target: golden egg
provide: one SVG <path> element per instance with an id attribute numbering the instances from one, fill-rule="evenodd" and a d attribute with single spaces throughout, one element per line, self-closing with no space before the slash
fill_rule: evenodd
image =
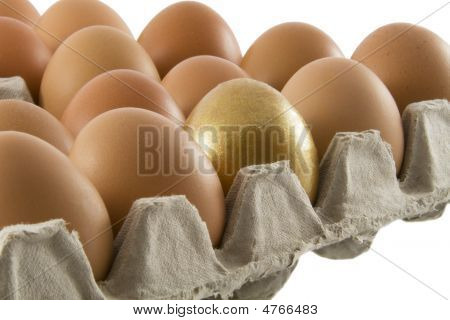
<path id="1" fill-rule="evenodd" d="M 243 167 L 256 164 L 270 163 L 283 160 L 289 160 L 291 168 L 298 177 L 304 189 L 313 202 L 315 198 L 318 179 L 318 156 L 312 137 L 301 116 L 279 92 L 266 84 L 255 80 L 242 78 L 228 81 L 217 86 L 204 97 L 195 108 L 187 120 L 186 125 L 193 138 L 204 150 L 211 160 L 218 173 L 225 193 L 227 193 L 238 171 Z"/>

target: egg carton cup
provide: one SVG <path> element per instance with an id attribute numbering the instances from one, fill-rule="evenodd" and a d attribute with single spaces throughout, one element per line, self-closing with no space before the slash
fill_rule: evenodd
<path id="1" fill-rule="evenodd" d="M 398 179 L 390 146 L 382 141 L 379 132 L 372 130 L 359 133 L 337 133 L 321 162 L 318 198 L 314 207 L 286 161 L 243 168 L 237 176 L 226 198 L 227 223 L 221 247 L 213 250 L 206 226 L 195 209 L 184 196 L 176 196 L 140 199 L 134 203 L 120 232 L 114 241 L 114 261 L 106 281 L 96 283 L 76 231 L 68 232 L 64 220 L 55 220 L 33 225 L 16 225 L 0 229 L 0 298 L 7 299 L 270 299 L 284 285 L 303 253 L 313 251 L 322 256 L 335 259 L 353 258 L 368 250 L 378 230 L 395 220 L 418 221 L 439 218 L 450 198 L 450 106 L 447 100 L 432 100 L 409 105 L 403 115 L 406 143 L 405 156 L 402 171 Z"/>
<path id="2" fill-rule="evenodd" d="M 0 99 L 4 100 L 7 99 L 14 99 L 23 100 L 34 104 L 33 99 L 23 78 L 17 76 L 14 77 L 6 78 L 0 78 Z"/>

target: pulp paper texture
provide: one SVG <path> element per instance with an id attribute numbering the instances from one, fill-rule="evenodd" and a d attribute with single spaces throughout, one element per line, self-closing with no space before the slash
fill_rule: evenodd
<path id="1" fill-rule="evenodd" d="M 221 248 L 213 250 L 205 223 L 201 221 L 196 209 L 182 196 L 138 199 L 134 204 L 114 244 L 114 261 L 107 279 L 96 284 L 76 233 L 67 231 L 63 220 L 55 220 L 33 225 L 18 225 L 3 228 L 0 232 L 0 298 L 8 299 L 269 299 L 284 285 L 303 253 L 313 250 L 321 256 L 336 259 L 352 258 L 367 250 L 379 229 L 395 220 L 422 220 L 438 218 L 442 214 L 450 196 L 450 105 L 445 99 L 410 104 L 403 115 L 406 140 L 405 158 L 402 171 L 398 179 L 390 146 L 382 141 L 379 132 L 372 130 L 359 133 L 340 133 L 335 136 L 321 163 L 318 199 L 313 208 L 297 177 L 291 172 L 288 162 L 251 166 L 240 170 L 226 199 L 227 211 L 227 225 Z"/>
<path id="2" fill-rule="evenodd" d="M 25 82 L 21 77 L 15 76 L 17 77 L 5 78 L 0 78 L 0 99 L 4 100 L 7 99 L 17 99 L 22 100 L 33 103 L 33 100 Z"/>

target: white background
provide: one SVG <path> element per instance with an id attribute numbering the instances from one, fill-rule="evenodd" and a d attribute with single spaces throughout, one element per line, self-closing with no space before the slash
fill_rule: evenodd
<path id="1" fill-rule="evenodd" d="M 418 223 L 395 222 L 380 231 L 373 245 L 374 251 L 370 251 L 355 259 L 336 261 L 325 259 L 310 253 L 301 257 L 299 265 L 284 288 L 277 295 L 272 303 L 315 304 L 319 305 L 319 314 L 310 319 L 375 319 L 386 318 L 399 319 L 450 319 L 449 301 L 450 293 L 450 249 L 450 218 L 448 213 L 438 220 Z M 443 5 L 446 1 L 293 1 L 278 0 L 268 1 L 224 1 L 202 1 L 220 13 L 235 32 L 243 53 L 262 32 L 279 23 L 290 21 L 301 21 L 315 25 L 330 35 L 348 58 L 362 39 L 379 26 L 398 21 L 417 23 Z M 117 11 L 127 23 L 136 37 L 155 14 L 174 1 L 150 0 L 142 1 L 104 0 Z M 420 23 L 449 42 L 450 36 L 450 4 Z M 72 306 L 54 305 L 33 304 L 33 308 L 23 308 L 18 301 L 17 309 L 35 314 L 36 309 L 61 310 L 60 318 L 71 318 L 71 310 L 78 310 Z M 106 318 L 133 318 L 129 308 L 109 314 Z M 34 0 L 34 4 L 42 14 L 54 1 Z M 106 311 L 121 304 L 110 303 L 103 307 L 90 304 L 81 308 Z M 278 316 L 277 319 L 292 319 L 286 316 Z M 392 262 L 405 270 L 399 270 Z M 447 298 L 443 299 L 435 290 Z M 388 262 L 380 254 L 392 261 Z M 204 317 L 193 317 L 200 320 Z"/>

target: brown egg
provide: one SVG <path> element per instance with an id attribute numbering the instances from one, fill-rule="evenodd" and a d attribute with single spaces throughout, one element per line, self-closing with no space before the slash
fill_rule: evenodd
<path id="1" fill-rule="evenodd" d="M 63 41 L 73 33 L 85 27 L 96 25 L 104 25 L 114 27 L 123 31 L 131 35 L 131 32 L 125 23 L 117 13 L 109 7 L 100 1 L 84 0 L 59 0 L 48 9 L 40 18 L 35 29 L 37 33 L 53 53 L 60 44 Z"/>
<path id="2" fill-rule="evenodd" d="M 248 78 L 247 73 L 234 63 L 219 57 L 202 55 L 189 58 L 181 62 L 171 69 L 162 81 L 162 85 L 167 89 L 183 112 L 186 117 L 188 117 L 195 105 L 212 89 L 217 85 L 226 81 L 237 78 Z"/>
<path id="3" fill-rule="evenodd" d="M 139 71 L 159 81 L 159 76 L 151 59 L 145 51 L 132 37 L 121 31 L 109 26 L 92 26 L 83 29 L 73 34 L 65 41 L 65 45 L 59 47 L 52 57 L 44 73 L 40 95 L 40 104 L 59 119 L 73 97 L 83 85 L 96 76 L 104 72 L 116 69 L 130 69 Z M 102 92 L 104 96 L 112 92 Z"/>
<path id="4" fill-rule="evenodd" d="M 76 230 L 91 265 L 96 280 L 104 280 L 109 270 L 112 258 L 112 235 L 110 221 L 104 204 L 98 193 L 90 182 L 80 173 L 76 169 L 65 155 L 49 144 L 40 139 L 24 133 L 8 131 L 0 133 L 0 229 L 5 226 L 23 223 L 32 224 L 62 218 L 67 222 L 69 230 Z"/>
<path id="5" fill-rule="evenodd" d="M 300 113 L 311 128 L 312 134 L 318 150 L 319 158 L 323 157 L 332 139 L 337 132 L 358 132 L 370 129 L 379 130 L 383 139 L 391 145 L 397 171 L 401 168 L 404 149 L 404 138 L 401 117 L 393 97 L 382 82 L 370 69 L 350 59 L 330 57 L 314 61 L 297 71 L 281 91 Z"/>
<path id="6" fill-rule="evenodd" d="M 198 55 L 211 55 L 221 57 L 239 65 L 242 57 L 238 42 L 230 28 L 224 20 L 214 11 L 206 5 L 193 1 L 182 1 L 169 6 L 152 19 L 141 34 L 138 40 L 141 45 L 145 48 L 152 58 L 162 77 L 166 75 L 170 69 L 180 62 L 190 57 Z"/>
<path id="7" fill-rule="evenodd" d="M 396 101 L 401 113 L 410 103 L 434 99 L 450 99 L 450 79 L 449 75 L 450 65 L 450 47 L 445 41 L 432 32 L 422 27 L 406 23 L 394 23 L 382 27 L 376 30 L 363 40 L 354 53 L 352 59 L 360 61 L 376 73 L 388 88 Z"/>
<path id="8" fill-rule="evenodd" d="M 0 0 L 0 16 L 3 16 L 13 18 L 32 26 L 36 23 L 40 16 L 38 12 L 34 6 L 27 0 Z"/>
<path id="9" fill-rule="evenodd" d="M 74 97 L 65 111 L 61 119 L 62 123 L 68 128 L 75 137 L 88 122 L 103 112 L 122 107 L 133 107 L 147 109 L 161 114 L 172 120 L 179 124 L 184 124 L 185 118 L 175 102 L 169 94 L 160 83 L 155 81 L 149 76 L 137 71 L 122 69 L 108 72 L 99 75 L 85 84 Z"/>
<path id="10" fill-rule="evenodd" d="M 53 116 L 42 108 L 25 101 L 19 100 L 0 100 L 0 131 L 18 131 L 30 134 L 39 138 L 51 144 L 64 153 L 68 154 L 73 142 L 73 140 L 71 136 L 61 123 Z"/>
<path id="11" fill-rule="evenodd" d="M 28 25 L 16 19 L 5 17 L 0 17 L 0 77 L 5 77 L 20 76 L 25 80 L 30 91 L 35 101 L 37 101 L 42 77 L 47 64 L 51 55 L 50 51 Z"/>
<path id="12" fill-rule="evenodd" d="M 241 66 L 252 78 L 265 82 L 280 91 L 286 83 L 292 76 L 295 72 L 308 63 L 317 59 L 330 56 L 339 57 L 343 56 L 340 50 L 333 40 L 325 33 L 319 29 L 309 24 L 297 22 L 288 22 L 276 26 L 268 30 L 257 39 L 248 50 L 242 61 Z"/>
<path id="13" fill-rule="evenodd" d="M 224 195 L 217 175 L 208 159 L 195 142 L 191 141 L 188 134 L 182 128 L 166 118 L 154 112 L 136 108 L 119 108 L 102 114 L 91 121 L 80 133 L 75 141 L 70 157 L 75 165 L 92 181 L 104 200 L 114 226 L 115 235 L 119 231 L 121 223 L 128 213 L 133 202 L 140 198 L 173 195 L 184 195 L 198 210 L 201 217 L 207 225 L 213 246 L 220 244 L 225 222 Z"/>

